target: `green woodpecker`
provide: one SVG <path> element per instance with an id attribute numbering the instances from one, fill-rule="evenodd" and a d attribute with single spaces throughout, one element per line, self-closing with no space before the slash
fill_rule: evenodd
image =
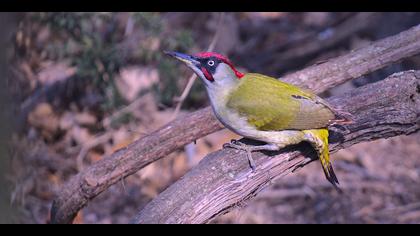
<path id="1" fill-rule="evenodd" d="M 332 108 L 327 102 L 310 92 L 304 90 L 271 77 L 255 73 L 248 73 L 244 74 L 238 71 L 227 58 L 219 54 L 211 52 L 204 52 L 193 55 L 189 55 L 176 52 L 164 52 L 167 54 L 183 62 L 197 74 L 204 83 L 215 115 L 227 128 L 244 137 L 265 142 L 267 145 L 251 146 L 236 142 L 232 142 L 226 146 L 246 151 L 251 167 L 255 170 L 255 164 L 250 152 L 262 150 L 277 151 L 285 146 L 299 143 L 303 141 L 309 142 L 317 152 L 327 179 L 337 188 L 338 181 L 329 159 L 328 138 L 328 126 L 334 124 L 342 124 L 349 123 L 350 119 L 337 110 Z"/>

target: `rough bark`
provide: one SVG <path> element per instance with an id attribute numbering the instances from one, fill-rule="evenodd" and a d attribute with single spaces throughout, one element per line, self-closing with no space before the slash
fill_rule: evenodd
<path id="1" fill-rule="evenodd" d="M 323 91 L 325 87 L 334 87 L 343 83 L 353 78 L 357 78 L 372 72 L 408 57 L 413 56 L 419 53 L 420 41 L 420 24 L 408 30 L 376 42 L 368 46 L 353 51 L 347 54 L 318 65 L 309 67 L 305 69 L 286 76 L 283 81 L 306 87 L 314 92 L 319 93 Z M 308 81 L 316 81 L 316 83 L 308 83 Z"/>
<path id="2" fill-rule="evenodd" d="M 78 211 L 85 206 L 87 202 L 120 180 L 136 172 L 149 164 L 166 156 L 170 153 L 199 138 L 219 130 L 223 128 L 213 115 L 211 109 L 207 107 L 171 122 L 152 134 L 138 140 L 127 147 L 116 152 L 91 166 L 72 178 L 64 185 L 53 203 L 51 211 L 51 223 L 71 223 Z M 316 65 L 302 71 L 294 73 L 284 77 L 285 81 L 309 88 L 319 93 L 346 81 L 374 71 L 404 58 L 412 56 L 420 52 L 420 25 L 396 35 L 385 39 L 366 47 L 320 65 Z"/>
<path id="3" fill-rule="evenodd" d="M 254 196 L 270 184 L 272 179 L 284 176 L 312 161 L 314 156 L 313 149 L 308 145 L 303 143 L 276 153 L 253 153 L 258 168 L 255 173 L 251 172 L 245 153 L 231 149 L 223 149 L 209 154 L 195 167 L 177 182 L 172 185 L 148 204 L 134 219 L 134 223 L 204 223 L 219 215 L 228 211 Z M 344 95 L 329 100 L 332 105 L 340 106 L 355 115 L 355 122 L 347 126 L 347 130 L 336 132 L 330 139 L 330 151 L 335 152 L 340 149 L 345 148 L 360 142 L 390 137 L 403 134 L 409 134 L 420 129 L 420 71 L 408 71 L 395 74 L 383 81 L 360 88 Z"/>

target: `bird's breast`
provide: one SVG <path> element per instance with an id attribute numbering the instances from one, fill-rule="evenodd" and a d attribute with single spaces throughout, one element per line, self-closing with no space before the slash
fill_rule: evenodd
<path id="1" fill-rule="evenodd" d="M 236 111 L 229 108 L 226 105 L 222 106 L 212 105 L 214 113 L 217 118 L 225 127 L 238 134 L 245 137 L 252 138 L 256 139 L 258 136 L 260 131 L 257 130 L 255 126 L 251 125 L 248 121 L 246 117 L 241 115 L 237 112 Z"/>
<path id="2" fill-rule="evenodd" d="M 207 90 L 213 111 L 216 117 L 225 127 L 234 132 L 242 136 L 254 139 L 257 139 L 261 132 L 254 126 L 249 123 L 246 117 L 240 114 L 236 111 L 228 107 L 227 104 L 229 98 L 229 94 L 232 90 L 224 88 L 226 89 L 212 90 Z"/>

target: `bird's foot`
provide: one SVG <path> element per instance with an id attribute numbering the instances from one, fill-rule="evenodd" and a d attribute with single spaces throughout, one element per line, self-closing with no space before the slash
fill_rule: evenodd
<path id="1" fill-rule="evenodd" d="M 256 166 L 254 159 L 252 157 L 253 146 L 250 146 L 246 144 L 240 142 L 236 140 L 232 139 L 230 143 L 227 143 L 223 144 L 223 148 L 231 148 L 239 150 L 242 150 L 246 152 L 249 164 L 252 170 L 252 172 L 255 172 Z"/>
<path id="2" fill-rule="evenodd" d="M 269 144 L 257 146 L 249 145 L 243 143 L 236 140 L 231 140 L 231 142 L 230 143 L 226 143 L 222 146 L 225 148 L 229 148 L 227 147 L 233 148 L 238 150 L 242 150 L 246 152 L 250 167 L 251 167 L 254 173 L 256 166 L 255 162 L 252 156 L 252 152 L 257 151 L 278 151 L 282 146 L 274 144 Z"/>
<path id="3" fill-rule="evenodd" d="M 235 139 L 231 139 L 230 143 L 227 143 L 223 144 L 223 148 L 227 148 L 231 147 L 231 144 L 236 145 L 246 145 L 242 143 Z"/>

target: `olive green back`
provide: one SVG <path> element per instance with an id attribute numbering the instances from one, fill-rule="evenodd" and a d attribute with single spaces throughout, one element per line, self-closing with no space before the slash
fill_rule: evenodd
<path id="1" fill-rule="evenodd" d="M 243 116 L 254 126 L 259 130 L 269 131 L 270 130 L 280 130 L 291 129 L 298 130 L 322 128 L 327 126 L 330 120 L 334 119 L 334 115 L 330 109 L 323 105 L 324 101 L 312 93 L 305 91 L 297 87 L 283 82 L 274 78 L 254 73 L 247 73 L 241 80 L 237 88 L 230 95 L 227 102 L 227 107 Z"/>

